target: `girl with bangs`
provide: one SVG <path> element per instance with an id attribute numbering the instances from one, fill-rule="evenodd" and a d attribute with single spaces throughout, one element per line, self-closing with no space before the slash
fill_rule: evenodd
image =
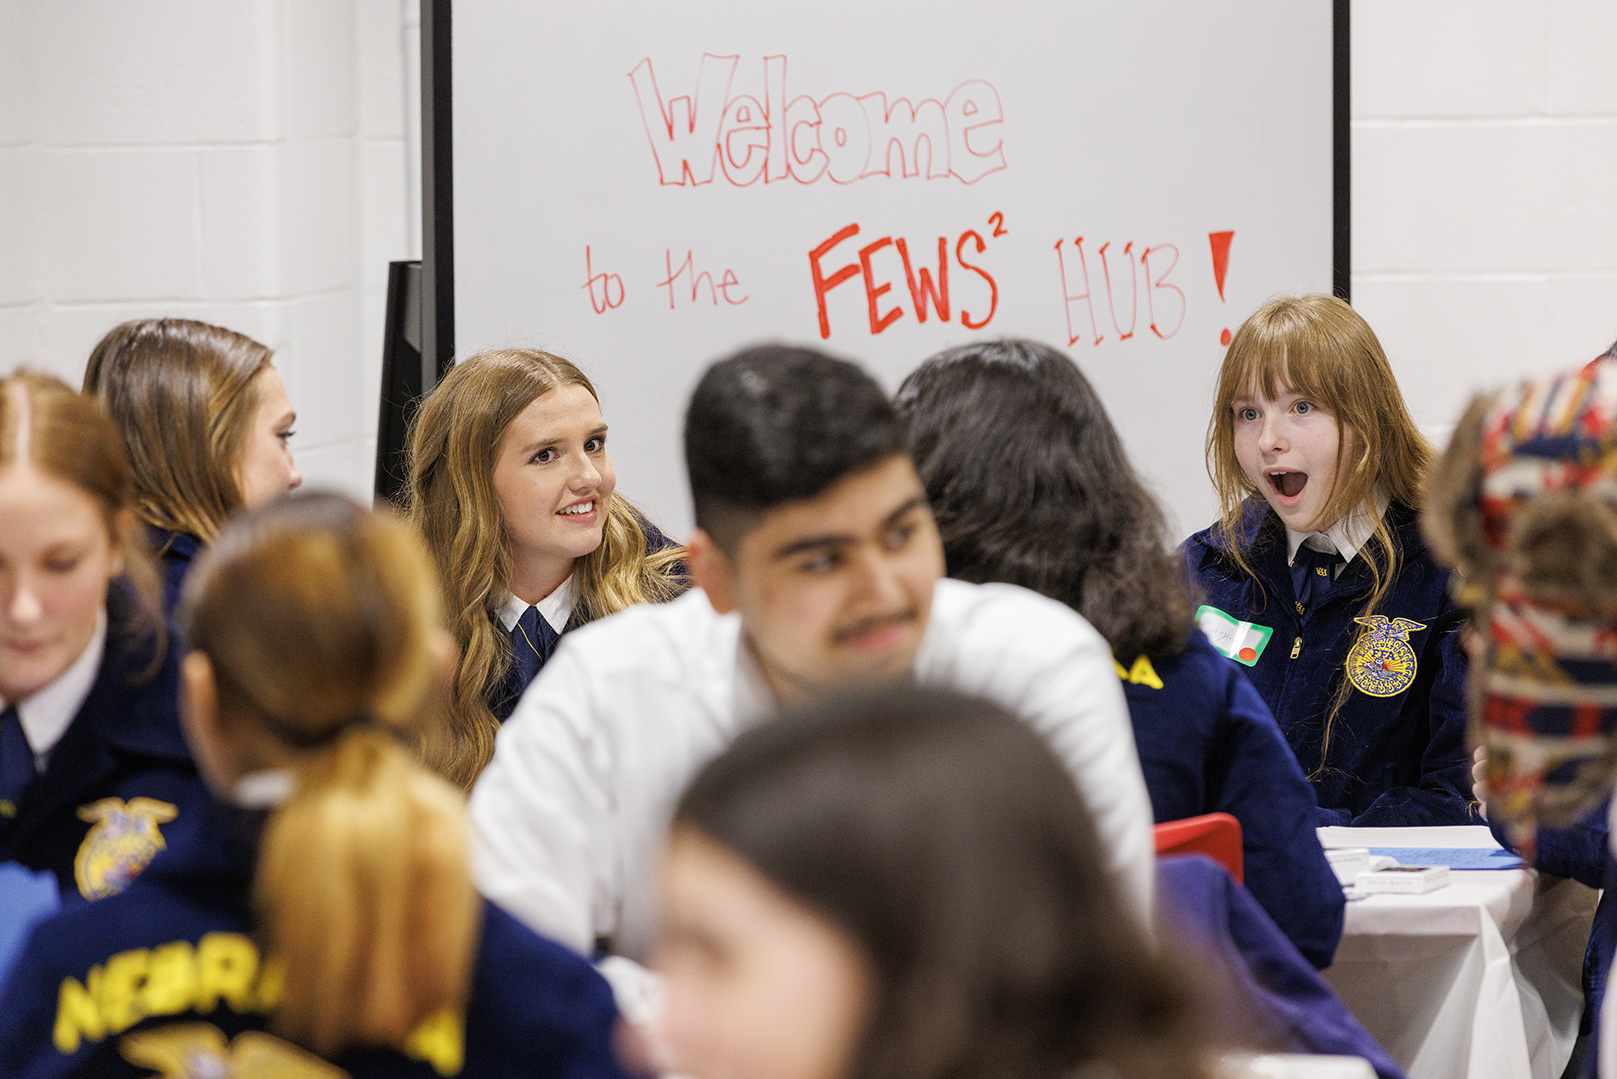
<path id="1" fill-rule="evenodd" d="M 594 386 L 575 364 L 545 352 L 515 349 L 486 352 L 459 362 L 424 402 L 413 423 L 409 446 L 409 515 L 426 539 L 438 565 L 448 621 L 459 648 L 443 774 L 468 789 L 492 755 L 495 734 L 566 631 L 638 603 L 668 601 L 686 590 L 682 550 L 619 493 L 607 445 L 607 430 Z"/>
<path id="2" fill-rule="evenodd" d="M 1317 791 L 1321 825 L 1446 825 L 1476 823 L 1466 744 L 1465 663 L 1458 631 L 1464 616 L 1449 597 L 1448 574 L 1432 561 L 1417 524 L 1432 448 L 1414 425 L 1383 350 L 1370 327 L 1345 302 L 1327 295 L 1271 300 L 1244 323 L 1226 351 L 1207 437 L 1207 464 L 1223 506 L 1219 521 L 1186 541 L 1188 570 L 1206 598 L 1197 620 L 1214 644 L 1248 670 Z"/>

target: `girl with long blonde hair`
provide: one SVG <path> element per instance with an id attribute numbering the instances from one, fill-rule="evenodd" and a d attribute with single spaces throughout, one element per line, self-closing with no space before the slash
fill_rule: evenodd
<path id="1" fill-rule="evenodd" d="M 617 1016 L 608 986 L 583 958 L 537 936 L 479 897 L 471 883 L 464 798 L 411 752 L 440 716 L 451 647 L 440 625 L 439 595 L 430 558 L 410 527 L 386 513 L 371 513 L 334 494 L 280 501 L 232 521 L 200 557 L 182 596 L 186 736 L 214 797 L 199 827 L 123 895 L 60 916 L 35 931 L 0 1000 L 0 1074 L 65 1076 L 123 1074 L 132 1066 L 164 1074 L 389 1075 L 528 1075 L 622 1079 L 609 1048 Z"/>
<path id="2" fill-rule="evenodd" d="M 482 352 L 459 362 L 423 403 L 413 422 L 409 444 L 409 514 L 433 553 L 444 588 L 446 616 L 460 651 L 449 714 L 456 754 L 445 775 L 468 788 L 493 754 L 494 734 L 566 631 L 637 603 L 669 601 L 685 589 L 683 552 L 618 492 L 597 393 L 584 372 L 565 359 L 535 349 Z"/>
<path id="3" fill-rule="evenodd" d="M 1189 571 L 1207 599 L 1197 619 L 1215 645 L 1248 668 L 1247 675 L 1271 708 L 1318 793 L 1321 824 L 1367 826 L 1475 823 L 1465 731 L 1465 661 L 1457 632 L 1463 616 L 1449 597 L 1448 574 L 1429 557 L 1417 521 L 1433 449 L 1414 425 L 1382 346 L 1367 323 L 1344 301 L 1327 295 L 1273 299 L 1252 315 L 1233 338 L 1223 361 L 1206 443 L 1207 466 L 1222 503 L 1220 520 L 1185 544 Z"/>
<path id="4" fill-rule="evenodd" d="M 258 507 L 295 489 L 302 481 L 290 447 L 296 415 L 268 347 L 238 332 L 200 321 L 168 318 L 126 321 L 107 333 L 90 353 L 82 391 L 100 399 L 119 430 L 135 474 L 138 515 L 160 559 L 164 577 L 166 610 L 172 612 L 190 562 L 236 509 Z"/>

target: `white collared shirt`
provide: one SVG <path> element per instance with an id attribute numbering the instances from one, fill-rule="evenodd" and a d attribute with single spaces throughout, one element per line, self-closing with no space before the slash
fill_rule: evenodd
<path id="1" fill-rule="evenodd" d="M 656 875 L 674 805 L 686 784 L 742 730 L 775 711 L 774 700 L 742 639 L 740 615 L 719 615 L 699 588 L 668 604 L 637 606 L 568 634 L 498 734 L 494 758 L 476 785 L 469 804 L 475 832 L 474 874 L 483 893 L 535 929 L 587 954 L 599 937 L 611 936 L 617 952 L 642 958 L 654 933 Z M 935 586 L 930 618 L 913 666 L 918 683 L 993 699 L 1041 731 L 1073 774 L 1090 810 L 1125 902 L 1149 925 L 1154 883 L 1153 817 L 1110 647 L 1091 625 L 1065 605 L 1012 585 L 974 585 L 945 578 Z"/>
<path id="2" fill-rule="evenodd" d="M 57 678 L 16 705 L 19 721 L 35 760 L 35 773 L 44 773 L 51 752 L 63 737 L 92 691 L 104 655 L 107 635 L 107 618 L 104 606 L 99 612 L 91 638 L 77 659 Z M 10 702 L 0 701 L 0 710 Z"/>
<path id="3" fill-rule="evenodd" d="M 1287 527 L 1288 549 L 1288 565 L 1294 563 L 1299 549 L 1305 544 L 1315 550 L 1339 553 L 1344 561 L 1335 567 L 1334 573 L 1339 574 L 1355 557 L 1372 535 L 1390 503 L 1390 497 L 1384 492 L 1378 492 L 1374 512 L 1364 505 L 1323 532 L 1297 532 Z"/>
<path id="4" fill-rule="evenodd" d="M 556 634 L 560 635 L 571 615 L 573 607 L 573 579 L 570 575 L 561 585 L 535 604 L 531 604 L 514 595 L 509 596 L 507 600 L 496 612 L 499 621 L 508 633 L 512 631 L 529 606 L 537 606 L 540 615 Z"/>

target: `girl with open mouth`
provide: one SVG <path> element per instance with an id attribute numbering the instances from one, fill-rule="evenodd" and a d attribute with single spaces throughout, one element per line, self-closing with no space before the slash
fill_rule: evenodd
<path id="1" fill-rule="evenodd" d="M 1276 299 L 1253 313 L 1232 340 L 1223 362 L 1207 442 L 1207 464 L 1222 504 L 1220 520 L 1186 541 L 1188 571 L 1207 599 L 1197 616 L 1211 640 L 1248 669 L 1249 678 L 1269 705 L 1319 796 L 1319 824 L 1369 826 L 1476 823 L 1465 742 L 1465 661 L 1456 631 L 1463 617 L 1449 598 L 1448 576 L 1428 555 L 1416 521 L 1432 450 L 1413 422 L 1381 345 L 1363 319 L 1339 298 L 1317 295 Z"/>

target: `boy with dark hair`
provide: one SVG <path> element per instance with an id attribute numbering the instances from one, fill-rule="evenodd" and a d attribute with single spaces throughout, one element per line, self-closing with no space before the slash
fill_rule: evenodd
<path id="1" fill-rule="evenodd" d="M 811 350 L 769 346 L 742 352 L 709 368 L 689 403 L 685 442 L 698 523 L 686 550 L 694 590 L 670 604 L 633 608 L 570 634 L 519 704 L 472 796 L 479 887 L 519 918 L 584 952 L 602 946 L 639 959 L 653 932 L 654 877 L 672 808 L 685 783 L 740 732 L 781 708 L 830 691 L 910 680 L 994 700 L 1042 732 L 1066 764 L 1096 820 L 1111 875 L 1124 904 L 1149 921 L 1153 878 L 1152 815 L 1110 649 L 1095 630 L 1067 606 L 1009 585 L 976 585 L 944 579 L 942 547 L 919 479 L 904 449 L 903 428 L 881 388 L 858 367 Z"/>

